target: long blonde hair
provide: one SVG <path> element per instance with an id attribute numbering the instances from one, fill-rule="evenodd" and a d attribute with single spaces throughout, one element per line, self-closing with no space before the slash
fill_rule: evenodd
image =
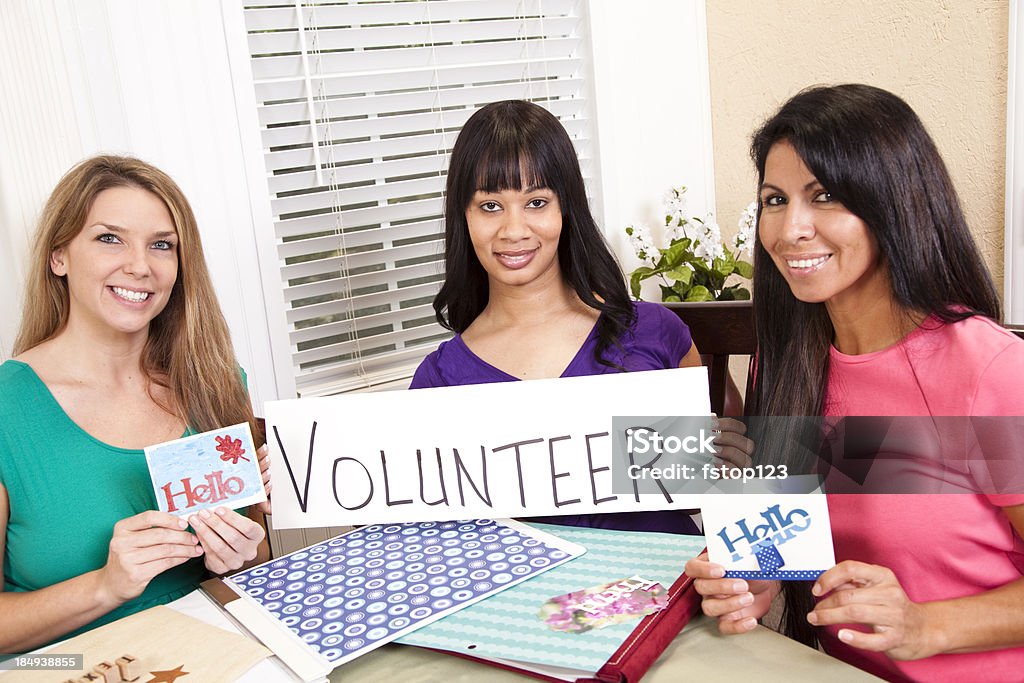
<path id="1" fill-rule="evenodd" d="M 228 327 L 215 296 L 203 252 L 195 216 L 181 189 L 167 174 L 140 160 L 131 157 L 100 155 L 81 161 L 59 181 L 43 209 L 36 234 L 20 329 L 13 349 L 16 355 L 56 336 L 67 326 L 70 310 L 67 278 L 54 274 L 49 265 L 53 251 L 68 245 L 83 228 L 91 206 L 101 191 L 117 187 L 135 187 L 151 192 L 165 204 L 172 217 L 178 236 L 178 274 L 172 293 L 163 311 L 150 323 L 149 334 L 142 356 L 142 368 L 151 382 L 168 388 L 175 405 L 164 408 L 177 413 L 195 430 L 204 431 L 248 421 L 256 434 L 256 425 L 230 339 Z"/>

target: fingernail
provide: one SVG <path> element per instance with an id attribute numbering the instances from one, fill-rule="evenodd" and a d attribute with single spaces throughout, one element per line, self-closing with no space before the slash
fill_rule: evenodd
<path id="1" fill-rule="evenodd" d="M 739 600 L 740 604 L 745 606 L 754 603 L 754 596 L 750 593 L 745 593 L 740 596 Z"/>
<path id="2" fill-rule="evenodd" d="M 717 565 L 710 566 L 710 573 L 713 578 L 723 578 L 725 575 L 725 568 Z"/>
<path id="3" fill-rule="evenodd" d="M 177 523 L 180 529 L 185 529 L 189 526 L 189 522 L 182 518 L 178 518 L 178 522 Z"/>
<path id="4" fill-rule="evenodd" d="M 839 639 L 845 642 L 850 642 L 853 638 L 852 634 L 848 629 L 843 629 L 838 632 Z"/>
<path id="5" fill-rule="evenodd" d="M 742 627 L 747 630 L 751 630 L 757 626 L 757 622 L 755 618 L 750 617 L 742 622 Z"/>
<path id="6" fill-rule="evenodd" d="M 207 519 L 210 517 L 210 513 L 208 509 L 204 509 L 199 512 L 199 514 L 202 518 Z"/>
<path id="7" fill-rule="evenodd" d="M 812 624 L 818 624 L 818 615 L 814 612 L 810 612 L 807 616 L 808 622 Z"/>
<path id="8" fill-rule="evenodd" d="M 218 507 L 215 511 L 219 516 L 223 516 L 227 513 L 226 509 L 222 507 Z"/>
<path id="9" fill-rule="evenodd" d="M 819 584 L 815 583 L 812 587 L 811 591 L 813 595 L 818 596 L 821 594 L 822 590 Z"/>
<path id="10" fill-rule="evenodd" d="M 189 523 L 194 527 L 201 524 L 201 520 L 198 515 L 192 515 L 189 519 Z"/>
<path id="11" fill-rule="evenodd" d="M 737 593 L 742 593 L 747 591 L 748 587 L 744 581 L 736 581 L 731 585 L 732 592 Z"/>

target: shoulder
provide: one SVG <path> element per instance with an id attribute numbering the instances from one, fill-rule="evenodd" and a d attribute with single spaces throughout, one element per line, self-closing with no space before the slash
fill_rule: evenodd
<path id="1" fill-rule="evenodd" d="M 683 320 L 673 311 L 661 304 L 641 301 L 633 303 L 636 313 L 636 318 L 633 328 L 635 338 L 639 340 L 651 337 L 658 337 L 666 347 L 682 349 L 683 354 L 688 351 L 692 343 L 690 330 Z"/>
<path id="2" fill-rule="evenodd" d="M 927 354 L 933 353 L 946 359 L 950 364 L 979 375 L 987 373 L 993 363 L 1000 364 L 1021 358 L 1024 353 L 1024 341 L 992 320 L 982 316 L 973 316 L 957 322 L 945 324 L 938 324 L 927 320 L 922 326 L 924 333 L 915 347 Z M 1013 374 L 1018 375 L 1021 366 L 1017 366 Z"/>
<path id="3" fill-rule="evenodd" d="M 944 376 L 951 386 L 960 386 L 969 391 L 973 386 L 970 414 L 979 415 L 1021 414 L 1024 409 L 1024 386 L 1022 374 L 1024 367 L 1024 341 L 992 320 L 981 316 L 974 316 L 964 320 L 944 325 L 930 332 L 930 337 L 942 345 L 937 355 L 945 359 L 942 370 Z"/>
<path id="4" fill-rule="evenodd" d="M 23 448 L 26 429 L 35 434 L 47 434 L 45 419 L 45 387 L 30 366 L 23 362 L 9 359 L 0 365 L 0 483 L 5 479 L 4 471 L 10 466 L 3 464 L 10 459 L 15 448 Z"/>
<path id="5" fill-rule="evenodd" d="M 621 340 L 623 349 L 623 358 L 618 362 L 630 370 L 642 370 L 677 367 L 692 345 L 692 341 L 689 329 L 681 319 L 671 310 L 661 304 L 641 301 L 637 301 L 633 303 L 636 316 L 633 324 Z"/>
<path id="6" fill-rule="evenodd" d="M 452 373 L 465 365 L 465 354 L 461 351 L 463 346 L 457 334 L 456 337 L 441 343 L 438 348 L 426 356 L 417 367 L 410 385 L 410 389 L 428 388 L 446 386 L 457 383 L 450 380 Z"/>
<path id="7" fill-rule="evenodd" d="M 688 332 L 688 327 L 678 315 L 662 304 L 643 301 L 634 301 L 633 303 L 636 314 L 635 326 L 638 330 L 645 329 L 675 330 Z"/>
<path id="8" fill-rule="evenodd" d="M 18 360 L 8 360 L 0 364 L 0 408 L 24 395 L 38 380 L 32 368 L 27 364 Z"/>
<path id="9" fill-rule="evenodd" d="M 955 345 L 959 350 L 982 358 L 994 356 L 1008 349 L 1019 348 L 1024 348 L 1024 341 L 994 321 L 984 316 L 976 315 L 954 323 L 943 325 L 940 330 L 950 344 Z"/>

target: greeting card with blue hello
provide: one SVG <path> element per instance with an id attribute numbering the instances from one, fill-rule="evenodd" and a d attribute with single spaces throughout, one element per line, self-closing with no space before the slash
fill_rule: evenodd
<path id="1" fill-rule="evenodd" d="M 826 497 L 822 495 L 732 495 L 728 496 L 707 496 L 701 510 L 710 561 L 726 567 L 726 577 L 765 580 L 813 580 L 821 573 L 835 564 L 834 553 Z"/>

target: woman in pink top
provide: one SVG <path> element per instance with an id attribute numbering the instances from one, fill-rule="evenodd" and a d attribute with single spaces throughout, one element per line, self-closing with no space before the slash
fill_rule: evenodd
<path id="1" fill-rule="evenodd" d="M 945 165 L 919 118 L 906 103 L 891 93 L 862 84 L 807 89 L 790 100 L 753 136 L 752 153 L 759 175 L 759 215 L 754 294 L 759 350 L 752 414 L 771 416 L 1019 416 L 1024 415 L 1024 343 L 992 322 L 1000 319 L 1000 302 L 968 229 Z M 808 643 L 818 638 L 827 652 L 889 680 L 1024 681 L 1024 495 L 941 494 L 829 495 L 837 564 L 810 585 L 789 582 L 785 586 L 785 632 Z M 704 613 L 718 618 L 722 633 L 748 632 L 766 612 L 780 584 L 722 578 L 725 570 L 701 558 L 686 565 L 704 599 Z M 758 445 L 759 453 L 771 452 L 768 434 Z"/>

